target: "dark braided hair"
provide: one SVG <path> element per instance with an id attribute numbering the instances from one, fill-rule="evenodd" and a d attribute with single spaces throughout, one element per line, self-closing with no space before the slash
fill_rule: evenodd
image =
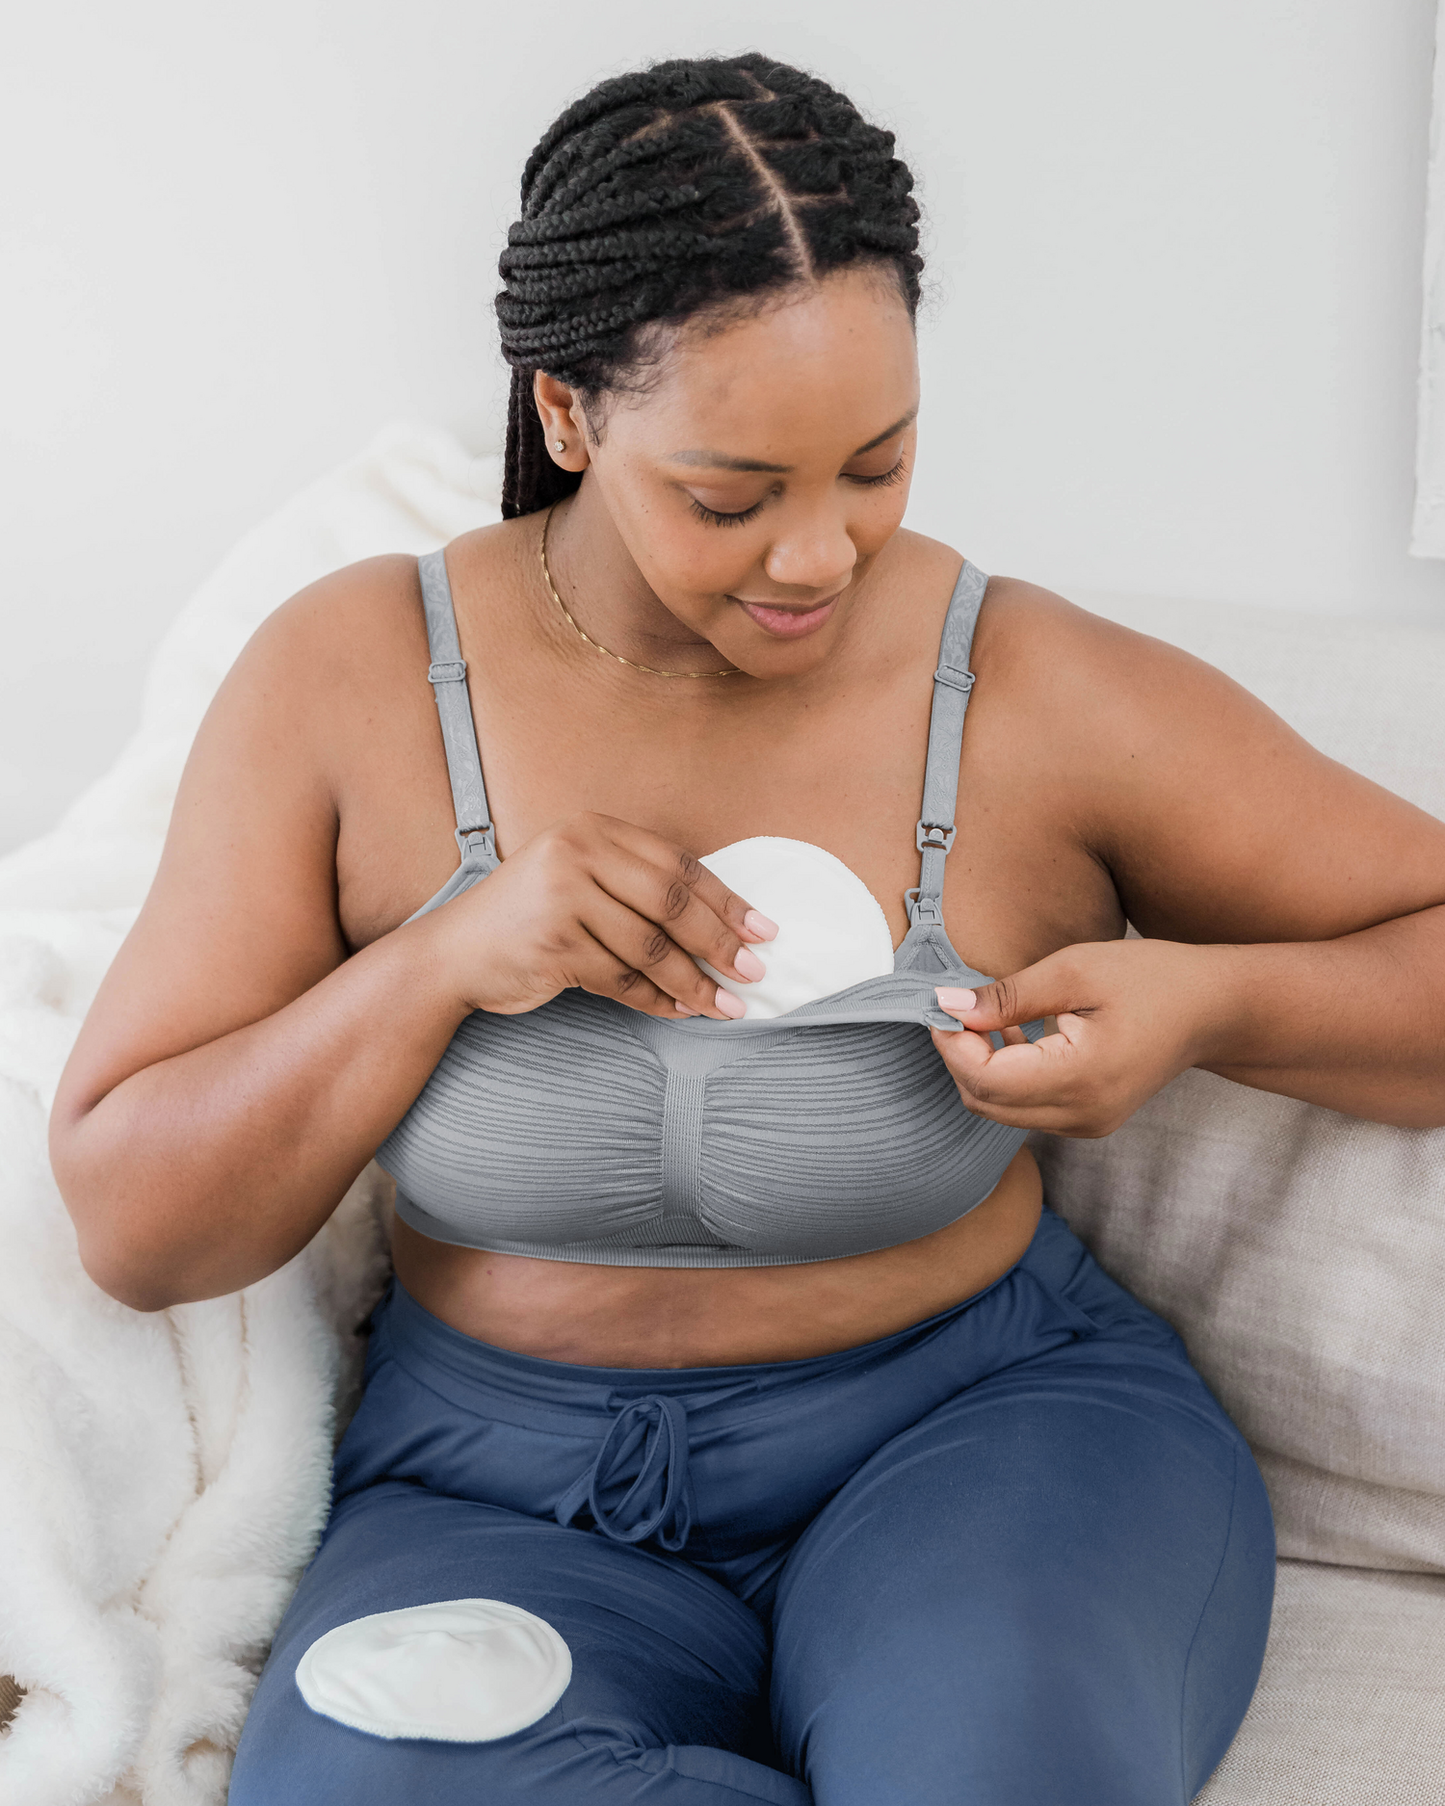
<path id="1" fill-rule="evenodd" d="M 522 175 L 522 218 L 511 227 L 499 267 L 505 285 L 496 302 L 504 355 L 512 366 L 503 497 L 505 519 L 533 512 L 577 489 L 581 475 L 563 470 L 550 458 L 534 402 L 532 377 L 539 368 L 577 390 L 583 402 L 622 385 L 648 362 L 642 332 L 650 325 L 679 323 L 704 310 L 755 305 L 760 296 L 862 261 L 892 266 L 911 314 L 919 297 L 918 211 L 910 171 L 894 154 L 894 136 L 866 122 L 850 101 L 823 81 L 754 52 L 731 59 L 673 60 L 601 83 L 561 115 L 534 150 Z"/>

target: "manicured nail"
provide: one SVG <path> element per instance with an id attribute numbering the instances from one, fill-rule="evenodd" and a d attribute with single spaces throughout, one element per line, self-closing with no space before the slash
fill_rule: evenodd
<path id="1" fill-rule="evenodd" d="M 735 1020 L 745 1016 L 746 1006 L 742 1000 L 722 987 L 718 987 L 716 998 L 716 1006 L 725 1017 Z"/>
<path id="2" fill-rule="evenodd" d="M 680 1000 L 674 999 L 674 1007 L 677 1012 L 685 1016 L 692 1017 L 700 1013 L 684 1003 Z"/>
<path id="3" fill-rule="evenodd" d="M 744 929 L 760 939 L 769 940 L 778 934 L 778 925 L 757 910 L 751 908 L 746 912 L 743 922 Z"/>
<path id="4" fill-rule="evenodd" d="M 973 990 L 956 987 L 935 987 L 936 995 L 940 1007 L 949 1012 L 965 1013 L 974 1009 L 977 1002 L 976 994 Z"/>
<path id="5" fill-rule="evenodd" d="M 738 974 L 746 980 L 755 981 L 766 976 L 766 967 L 759 957 L 747 947 L 741 947 L 735 957 L 733 963 Z"/>

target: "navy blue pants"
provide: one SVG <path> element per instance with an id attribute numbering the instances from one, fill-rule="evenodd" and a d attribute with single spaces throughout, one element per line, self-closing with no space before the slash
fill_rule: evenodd
<path id="1" fill-rule="evenodd" d="M 241 1739 L 230 1806 L 580 1806 L 588 1800 L 634 1806 L 1182 1806 L 1206 1781 L 1243 1718 L 1260 1670 L 1273 1596 L 1274 1540 L 1269 1504 L 1252 1456 L 1167 1325 L 1104 1274 L 1060 1218 L 1046 1211 L 1024 1259 L 983 1294 L 901 1333 L 836 1355 L 774 1364 L 650 1371 L 580 1367 L 503 1352 L 451 1330 L 395 1286 L 374 1317 L 364 1400 L 337 1453 L 333 1515 L 279 1630 Z M 527 1728 L 483 1743 L 376 1737 L 310 1709 L 297 1689 L 297 1661 L 323 1632 L 372 1613 L 463 1597 L 501 1600 L 547 1619 L 571 1648 L 572 1678 L 555 1706 Z"/>

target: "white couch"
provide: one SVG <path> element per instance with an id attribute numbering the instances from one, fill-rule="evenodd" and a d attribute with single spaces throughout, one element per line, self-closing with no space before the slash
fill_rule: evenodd
<path id="1" fill-rule="evenodd" d="M 214 686 L 259 618 L 313 575 L 381 549 L 421 551 L 495 514 L 496 466 L 423 429 L 397 429 L 249 536 L 184 611 L 157 654 L 138 739 L 50 836 L 0 863 L 0 1229 L 0 1492 L 0 1669 L 24 1689 L 0 1745 L 0 1798 L 31 1806 L 220 1806 L 228 1760 L 266 1642 L 321 1523 L 330 1437 L 355 1393 L 355 1325 L 381 1280 L 374 1169 L 303 1258 L 239 1296 L 143 1319 L 102 1297 L 85 1278 L 44 1158 L 44 1113 L 79 1017 L 150 879 L 184 751 Z M 1053 1201 L 1111 1270 L 1180 1328 L 1198 1365 L 1255 1446 L 1275 1503 L 1282 1556 L 1274 1631 L 1250 1718 L 1201 1799 L 1209 1806 L 1440 1806 L 1445 1800 L 1445 1132 L 1393 1131 L 1188 1073 L 1104 1143 L 1038 1142 Z M 1248 684 L 1320 747 L 1445 816 L 1445 636 L 1250 610 L 1091 600 L 1100 611 L 1196 651 Z"/>

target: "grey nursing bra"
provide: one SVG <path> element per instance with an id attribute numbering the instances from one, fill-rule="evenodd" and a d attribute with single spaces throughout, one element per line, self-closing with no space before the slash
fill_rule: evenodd
<path id="1" fill-rule="evenodd" d="M 540 1258 L 625 1266 L 720 1267 L 803 1263 L 865 1252 L 924 1236 L 963 1216 L 991 1193 L 1025 1136 L 966 1110 L 926 1030 L 959 1026 L 936 1005 L 935 985 L 989 982 L 957 954 L 943 929 L 943 866 L 952 844 L 962 730 L 973 678 L 966 665 L 987 577 L 965 562 L 947 612 L 934 688 L 921 819 L 917 826 L 921 882 L 908 893 L 910 928 L 887 970 L 763 1020 L 656 1019 L 574 989 L 521 1016 L 474 1013 L 464 1021 L 421 1092 L 376 1156 L 397 1181 L 397 1213 L 416 1230 L 447 1243 Z M 443 552 L 419 563 L 436 695 L 456 810 L 461 866 L 417 914 L 442 906 L 487 876 L 498 864 Z"/>

